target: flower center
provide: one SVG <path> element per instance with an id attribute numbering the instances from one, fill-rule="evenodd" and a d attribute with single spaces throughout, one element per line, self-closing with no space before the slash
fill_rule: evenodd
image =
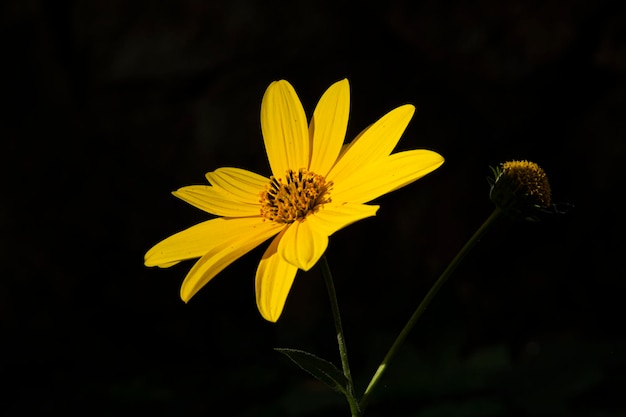
<path id="1" fill-rule="evenodd" d="M 316 211 L 321 205 L 331 202 L 330 193 L 333 183 L 328 181 L 322 176 L 302 168 L 295 172 L 291 169 L 286 172 L 285 181 L 281 178 L 277 179 L 272 175 L 270 182 L 260 196 L 261 210 L 261 216 L 266 219 L 280 223 L 292 223 L 305 217 L 310 213 Z"/>

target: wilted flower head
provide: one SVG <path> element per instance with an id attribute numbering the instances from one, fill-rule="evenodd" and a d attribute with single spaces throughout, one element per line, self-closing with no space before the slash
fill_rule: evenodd
<path id="1" fill-rule="evenodd" d="M 520 218 L 535 219 L 537 213 L 547 211 L 551 206 L 551 190 L 547 175 L 536 163 L 524 160 L 519 161 L 514 160 L 503 163 L 498 167 L 491 168 L 494 175 L 489 181 L 491 186 L 490 199 L 497 207 L 513 218 Z"/>

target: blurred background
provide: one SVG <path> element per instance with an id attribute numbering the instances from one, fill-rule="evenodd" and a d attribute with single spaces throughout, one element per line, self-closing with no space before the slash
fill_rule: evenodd
<path id="1" fill-rule="evenodd" d="M 271 349 L 278 347 L 306 349 L 339 365 L 336 341 L 324 282 L 316 268 L 299 274 L 278 324 L 264 322 L 254 303 L 254 271 L 266 245 L 262 245 L 223 271 L 186 305 L 179 298 L 179 287 L 193 261 L 162 270 L 143 267 L 143 254 L 158 241 L 208 217 L 169 193 L 185 185 L 204 184 L 204 173 L 228 165 L 270 175 L 260 132 L 259 112 L 262 95 L 271 81 L 283 78 L 293 83 L 309 115 L 326 87 L 346 76 L 351 82 L 350 138 L 395 106 L 412 102 L 418 109 L 397 149 L 426 148 L 442 153 L 447 162 L 438 170 L 410 186 L 378 199 L 379 213 L 332 236 L 327 256 L 334 274 L 354 376 L 361 392 L 395 337 L 439 274 L 493 209 L 488 197 L 489 167 L 510 159 L 533 159 L 549 173 L 554 201 L 572 203 L 574 210 L 538 223 L 506 223 L 486 235 L 435 299 L 386 374 L 365 416 L 532 416 L 605 417 L 626 415 L 626 339 L 621 318 L 625 288 L 623 195 L 626 152 L 626 5 L 620 1 L 468 1 L 288 2 L 244 0 L 220 1 L 80 1 L 8 0 L 1 7 L 2 84 L 0 246 L 1 415 L 172 416 L 347 416 L 346 402 Z"/>

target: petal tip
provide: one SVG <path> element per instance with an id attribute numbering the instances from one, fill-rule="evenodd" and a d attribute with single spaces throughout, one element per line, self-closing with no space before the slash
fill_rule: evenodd
<path id="1" fill-rule="evenodd" d="M 183 282 L 183 285 L 181 285 L 180 293 L 180 297 L 182 301 L 186 304 L 187 304 L 192 297 L 197 293 L 197 290 L 193 291 L 195 290 L 188 288 Z"/>
<path id="2" fill-rule="evenodd" d="M 411 117 L 413 116 L 416 110 L 416 107 L 412 104 L 408 103 L 410 104 L 405 104 L 401 106 L 400 107 L 408 113 L 410 113 Z"/>
<path id="3" fill-rule="evenodd" d="M 276 323 L 280 315 L 276 316 L 271 315 L 263 309 L 259 308 L 259 311 L 262 317 L 267 321 L 272 323 Z"/>
<path id="4" fill-rule="evenodd" d="M 349 87 L 349 82 L 348 78 L 343 78 L 335 83 L 335 85 L 341 86 L 345 88 L 345 87 Z"/>

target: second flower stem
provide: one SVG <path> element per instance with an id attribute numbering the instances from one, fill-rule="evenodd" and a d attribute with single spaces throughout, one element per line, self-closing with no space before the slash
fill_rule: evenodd
<path id="1" fill-rule="evenodd" d="M 405 340 L 407 336 L 441 287 L 456 268 L 465 257 L 485 233 L 501 215 L 501 210 L 496 208 L 469 240 L 467 242 L 443 272 L 423 299 L 398 336 L 384 358 L 371 380 L 359 404 L 361 411 L 365 409 L 367 405 L 372 392 L 379 382 L 390 361 L 394 357 Z"/>
<path id="2" fill-rule="evenodd" d="M 354 386 L 350 370 L 344 334 L 339 311 L 338 303 L 331 271 L 325 255 L 323 255 L 320 260 L 321 271 L 326 283 L 327 288 L 331 305 L 332 313 L 335 325 L 340 356 L 344 375 L 348 381 L 347 394 L 346 396 L 351 410 L 352 417 L 360 417 L 361 413 L 358 402 L 356 398 Z"/>

